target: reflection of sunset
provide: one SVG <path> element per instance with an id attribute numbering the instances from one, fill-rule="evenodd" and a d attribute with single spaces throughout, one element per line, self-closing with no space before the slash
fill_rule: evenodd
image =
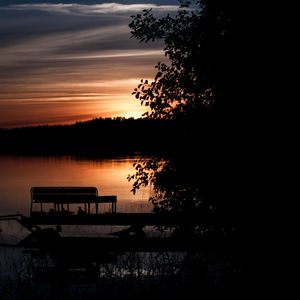
<path id="1" fill-rule="evenodd" d="M 134 196 L 130 191 L 132 187 L 131 183 L 127 181 L 127 175 L 135 172 L 132 166 L 134 159 L 130 158 L 95 160 L 76 160 L 69 157 L 4 157 L 0 156 L 0 167 L 1 171 L 0 176 L 0 190 L 1 196 L 0 211 L 10 213 L 14 213 L 20 211 L 26 214 L 28 213 L 30 201 L 30 188 L 33 186 L 93 186 L 97 187 L 100 195 L 116 195 L 118 200 L 117 206 L 117 210 L 121 211 L 143 209 L 150 209 L 148 201 L 150 192 L 150 187 L 141 190 Z"/>

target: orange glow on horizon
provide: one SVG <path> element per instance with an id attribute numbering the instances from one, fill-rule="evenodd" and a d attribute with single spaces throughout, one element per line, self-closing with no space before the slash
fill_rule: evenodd
<path id="1" fill-rule="evenodd" d="M 0 108 L 3 116 L 0 121 L 0 128 L 10 128 L 24 126 L 49 125 L 58 124 L 70 124 L 81 121 L 85 121 L 96 118 L 113 118 L 117 117 L 134 118 L 140 118 L 147 110 L 131 93 L 140 80 L 137 79 L 131 79 L 127 80 L 116 80 L 97 82 L 95 81 L 78 83 L 51 83 L 35 84 L 33 88 L 28 91 L 20 88 L 20 92 L 11 95 L 7 90 L 1 95 L 5 97 L 0 104 Z"/>
<path id="2" fill-rule="evenodd" d="M 130 15 L 135 12 L 139 13 L 142 6 L 120 5 L 99 6 L 96 10 L 94 5 L 87 4 L 79 5 L 60 5 L 50 3 L 39 5 L 32 4 L 12 5 L 8 4 L 0 7 L 0 11 L 5 13 L 0 19 L 0 34 L 3 38 L 3 45 L 0 50 L 0 85 L 1 89 L 0 98 L 0 128 L 8 128 L 50 124 L 67 124 L 99 117 L 112 117 L 139 118 L 147 109 L 132 95 L 133 89 L 139 85 L 141 79 L 155 79 L 155 66 L 158 62 L 167 63 L 168 59 L 164 54 L 164 43 L 160 41 L 144 44 L 133 38 L 129 27 Z M 153 5 L 160 13 L 165 14 L 178 10 L 178 5 L 165 6 Z"/>

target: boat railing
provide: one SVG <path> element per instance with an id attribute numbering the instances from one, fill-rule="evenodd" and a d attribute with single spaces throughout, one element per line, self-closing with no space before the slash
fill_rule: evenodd
<path id="1" fill-rule="evenodd" d="M 78 209 L 76 214 L 82 215 L 100 214 L 100 204 L 106 203 L 111 204 L 111 208 L 110 212 L 115 215 L 116 211 L 117 196 L 113 195 L 103 196 L 98 196 L 98 189 L 95 187 L 31 187 L 31 201 L 30 216 L 44 216 L 48 215 L 57 216 L 65 216 L 75 214 L 70 208 L 72 206 L 76 205 Z"/>

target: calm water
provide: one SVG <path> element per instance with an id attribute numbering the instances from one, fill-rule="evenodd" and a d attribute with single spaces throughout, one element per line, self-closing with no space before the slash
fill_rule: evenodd
<path id="1" fill-rule="evenodd" d="M 133 162 L 139 157 L 124 157 L 108 159 L 80 159 L 73 157 L 30 157 L 0 156 L 0 215 L 21 213 L 29 216 L 30 204 L 30 187 L 35 186 L 94 186 L 98 188 L 99 195 L 117 195 L 117 212 L 148 212 L 152 210 L 149 202 L 150 188 L 145 188 L 135 195 L 130 191 L 132 183 L 127 181 L 127 174 L 134 174 Z M 18 296 L 19 291 L 15 286 L 14 282 L 32 285 L 31 279 L 32 258 L 19 247 L 13 247 L 30 233 L 16 221 L 0 220 L 0 299 L 23 299 L 22 293 Z M 61 236 L 102 236 L 109 237 L 109 233 L 120 230 L 119 226 L 88 226 L 71 225 L 63 227 Z M 142 271 L 157 262 L 157 254 L 147 253 L 137 260 L 137 262 L 143 261 Z M 116 265 L 113 269 L 116 274 L 127 272 L 126 256 L 119 256 Z M 162 234 L 152 228 L 144 228 L 149 236 Z M 17 274 L 23 274 L 22 278 Z"/>
<path id="2" fill-rule="evenodd" d="M 98 281 L 94 283 L 77 284 L 44 282 L 42 283 L 31 281 L 34 273 L 34 258 L 40 263 L 37 267 L 46 266 L 49 259 L 48 255 L 41 256 L 31 255 L 21 247 L 14 246 L 30 232 L 15 221 L 1 221 L 0 223 L 0 299 L 8 300 L 39 299 L 98 299 L 102 297 L 101 290 L 106 295 L 125 288 L 127 293 L 126 279 L 128 275 L 137 279 L 128 288 L 137 287 L 140 292 L 148 282 L 155 287 L 161 278 L 166 288 L 170 288 L 169 282 L 173 282 L 174 278 L 179 278 L 179 283 L 189 279 L 185 272 L 191 253 L 182 252 L 128 253 L 119 254 L 114 263 L 100 263 L 97 270 Z M 73 157 L 26 157 L 0 156 L 0 215 L 20 213 L 28 215 L 30 207 L 30 187 L 35 186 L 97 186 L 100 195 L 118 195 L 117 212 L 146 212 L 151 210 L 149 203 L 150 188 L 144 189 L 134 196 L 130 191 L 132 183 L 127 181 L 127 175 L 135 173 L 132 164 L 136 158 L 123 157 L 110 159 L 80 160 Z M 224 276 L 230 273 L 231 264 L 236 262 L 231 256 L 223 253 L 218 257 L 217 251 L 208 252 L 204 246 L 205 251 L 197 256 L 196 262 L 201 268 L 193 266 L 193 270 L 199 269 L 201 278 L 205 278 L 202 285 L 200 281 L 200 291 L 203 285 L 205 292 L 209 288 L 215 290 L 214 286 L 222 286 L 224 282 L 228 282 Z M 118 226 L 70 226 L 63 226 L 62 235 L 97 236 L 109 236 L 108 234 L 119 230 Z M 170 235 L 167 231 L 162 233 L 153 228 L 145 228 L 147 236 L 158 236 Z M 190 280 L 186 286 L 190 288 Z M 237 268 L 234 264 L 235 275 Z M 145 281 L 153 278 L 154 281 Z M 77 253 L 80 258 L 81 253 Z M 173 292 L 169 294 L 174 296 Z"/>
<path id="3" fill-rule="evenodd" d="M 94 186 L 98 188 L 99 195 L 117 195 L 117 212 L 146 212 L 152 210 L 148 201 L 151 187 L 140 190 L 138 194 L 134 195 L 130 191 L 132 183 L 127 181 L 127 174 L 134 174 L 133 161 L 139 157 L 126 157 L 103 159 L 80 159 L 68 156 L 62 157 L 38 157 L 0 156 L 0 215 L 20 213 L 28 216 L 30 208 L 30 188 L 33 186 Z"/>

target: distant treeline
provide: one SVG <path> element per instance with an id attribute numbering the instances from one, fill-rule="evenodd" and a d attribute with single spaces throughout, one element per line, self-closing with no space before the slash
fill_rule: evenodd
<path id="1" fill-rule="evenodd" d="M 154 154 L 158 152 L 166 151 L 175 140 L 178 133 L 178 125 L 172 121 L 164 120 L 123 118 L 120 117 L 116 118 L 98 118 L 84 122 L 80 122 L 70 125 L 48 125 L 7 129 L 0 129 L 0 154 L 78 154 L 102 154 L 106 155 L 127 154 Z"/>

